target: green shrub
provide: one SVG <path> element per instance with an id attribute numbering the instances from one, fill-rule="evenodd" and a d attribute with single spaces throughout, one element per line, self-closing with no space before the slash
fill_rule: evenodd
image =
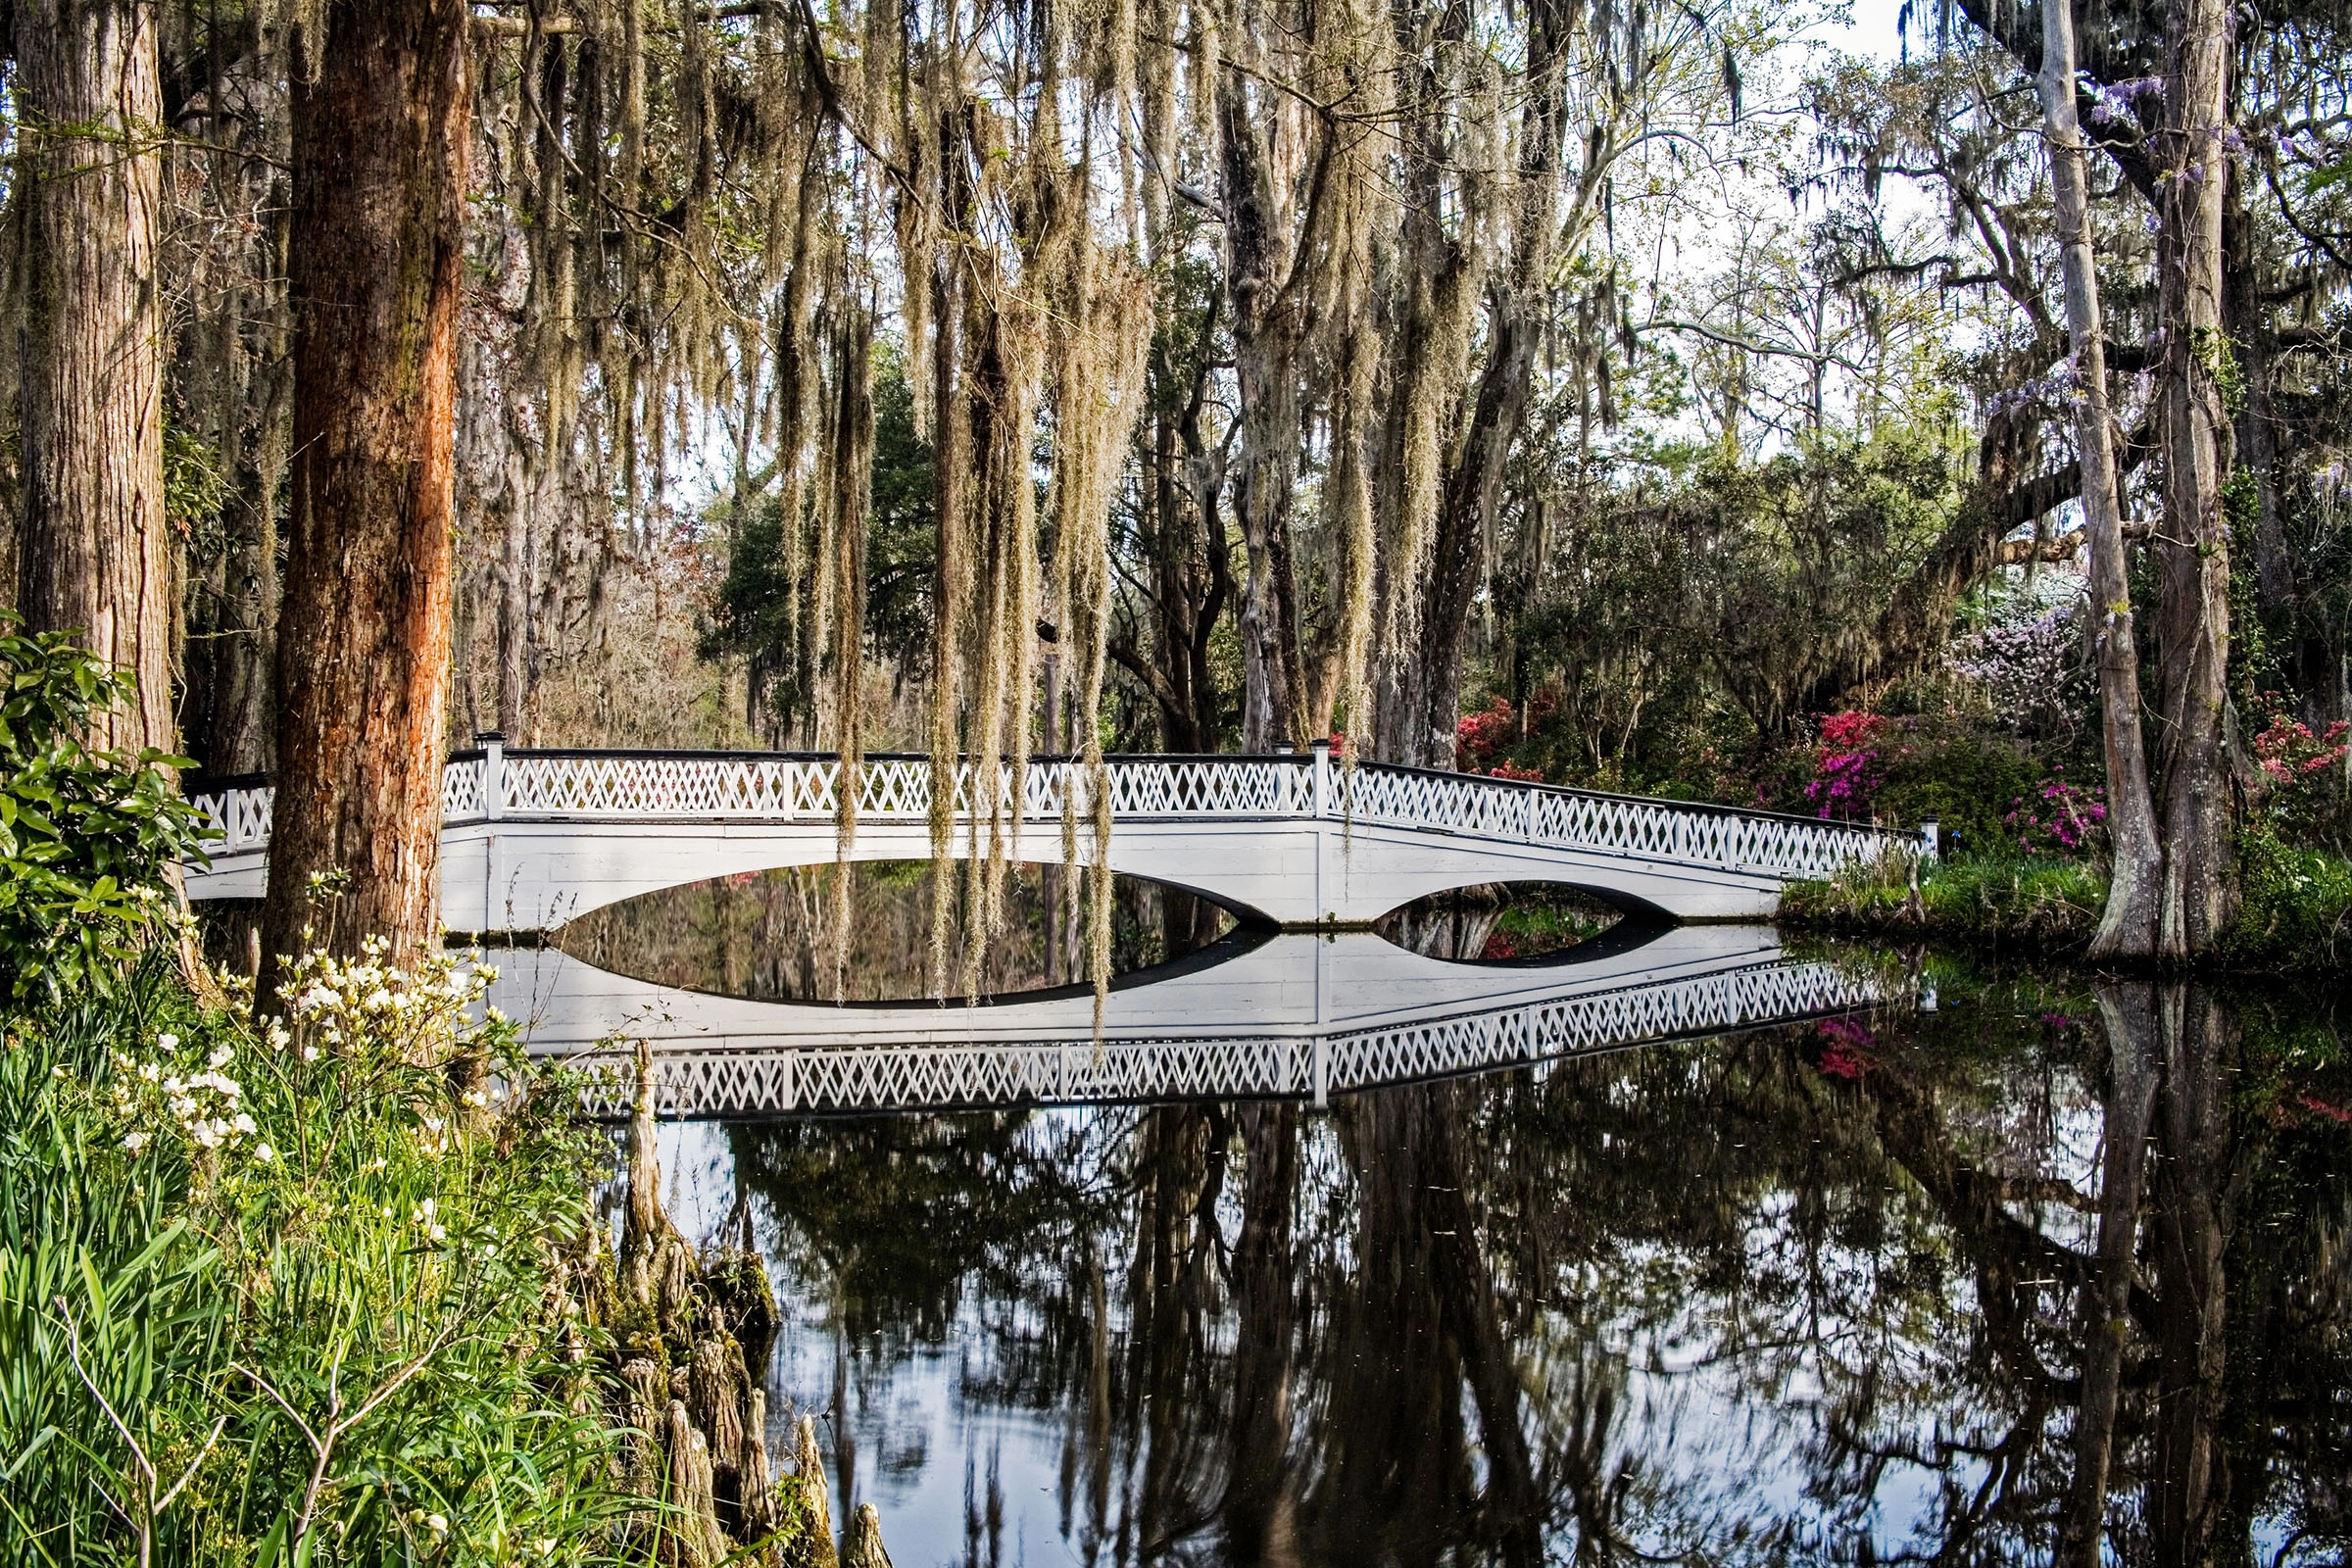
<path id="1" fill-rule="evenodd" d="M 468 1020 L 481 973 L 443 957 L 409 975 L 377 961 L 302 960 L 287 1020 L 260 1032 L 235 1013 L 194 1010 L 158 956 L 120 995 L 16 1023 L 0 1070 L 0 1102 L 17 1130 L 0 1162 L 0 1561 L 58 1565 L 137 1560 L 137 1536 L 151 1527 L 154 1561 L 178 1563 L 577 1562 L 609 1558 L 622 1494 L 601 1410 L 588 1280 L 599 1247 L 586 1191 L 610 1156 L 572 1123 L 570 1091 L 518 1055 L 511 1024 Z"/>
<path id="2" fill-rule="evenodd" d="M 105 987 L 125 971 L 147 937 L 172 910 L 164 883 L 173 864 L 196 854 L 207 832 L 199 812 L 178 797 L 171 769 L 193 764 L 150 748 L 137 754 L 86 750 L 79 739 L 93 714 L 133 697 L 130 679 L 106 667 L 63 634 L 20 635 L 14 614 L 0 614 L 0 995 L 21 1002 L 39 996 L 55 1001 L 78 990 Z"/>
<path id="3" fill-rule="evenodd" d="M 2223 955 L 2229 962 L 2247 967 L 2340 967 L 2352 958 L 2352 864 L 2322 852 L 2289 847 L 2266 830 L 2243 834 L 2238 845 L 2241 897 L 2240 911 L 2223 941 Z"/>
<path id="4" fill-rule="evenodd" d="M 2024 947 L 2048 956 L 2069 956 L 2086 947 L 2097 926 L 2105 903 L 2106 879 L 2103 869 L 2086 861 L 2051 858 L 1971 855 L 1941 858 L 1922 873 L 1915 902 L 1906 867 L 1898 859 L 1872 866 L 1858 863 L 1831 880 L 1794 883 L 1784 892 L 1780 918 L 1791 925 L 1882 935 L 1929 932 L 1994 947 Z"/>

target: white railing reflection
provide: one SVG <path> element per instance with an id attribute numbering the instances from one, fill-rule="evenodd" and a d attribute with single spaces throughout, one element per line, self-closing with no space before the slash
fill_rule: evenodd
<path id="1" fill-rule="evenodd" d="M 1033 1104 L 1136 1103 L 1198 1099 L 1285 1098 L 1313 1099 L 1632 1046 L 1854 1011 L 1897 1000 L 1879 979 L 1822 962 L 1782 962 L 1542 1000 L 1511 1007 L 1338 1034 L 1297 1037 L 942 1044 L 811 1046 L 667 1051 L 653 1056 L 656 1110 L 666 1118 L 717 1118 L 832 1112 L 973 1109 Z M 595 1117 L 626 1114 L 636 1072 L 627 1053 L 614 1048 L 565 1058 L 591 1075 L 582 1105 Z"/>

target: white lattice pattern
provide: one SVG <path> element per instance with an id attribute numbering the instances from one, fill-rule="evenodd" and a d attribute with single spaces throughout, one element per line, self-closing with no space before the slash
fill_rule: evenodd
<path id="1" fill-rule="evenodd" d="M 1521 842 L 1638 855 L 1675 861 L 1821 877 L 1857 858 L 1872 860 L 1906 840 L 1879 829 L 1660 800 L 1606 795 L 1462 774 L 1365 766 L 1337 781 L 1340 811 L 1354 820 Z"/>
<path id="2" fill-rule="evenodd" d="M 1326 818 L 1789 876 L 1824 877 L 1849 861 L 1910 851 L 1910 836 L 1867 827 L 1676 802 L 1605 795 L 1470 775 L 1368 765 L 1347 772 L 1306 758 L 1113 759 L 1105 765 L 1115 819 Z M 481 820 L 493 795 L 505 817 L 538 820 L 832 820 L 838 808 L 841 763 L 834 759 L 574 753 L 507 755 L 494 781 L 479 759 L 454 762 L 444 778 L 445 820 Z M 861 820 L 926 819 L 934 781 L 928 760 L 896 758 L 868 760 L 858 769 L 858 811 Z M 1041 759 L 1020 781 L 1021 821 L 1059 822 L 1068 800 L 1083 818 L 1092 795 L 1083 763 Z M 198 796 L 196 802 L 224 835 L 220 851 L 255 849 L 268 842 L 270 792 L 262 785 Z M 966 763 L 955 771 L 954 814 L 959 819 L 1010 813 L 1015 782 L 1012 766 Z"/>
<path id="3" fill-rule="evenodd" d="M 1894 1000 L 1876 981 L 1821 963 L 1774 963 L 1705 976 L 1539 1002 L 1524 1006 L 1317 1039 L 1089 1041 L 1008 1045 L 743 1049 L 677 1052 L 656 1055 L 657 1110 L 666 1117 L 707 1118 L 832 1111 L 912 1111 L 1054 1103 L 1126 1103 L 1194 1099 L 1301 1097 L 1356 1091 L 1632 1045 L 1855 1010 Z M 590 1115 L 625 1115 L 632 1070 L 620 1054 L 591 1054 L 570 1058 L 597 1075 L 582 1101 Z"/>
<path id="4" fill-rule="evenodd" d="M 231 787 L 219 792 L 192 796 L 191 802 L 220 836 L 206 847 L 214 856 L 265 848 L 270 832 L 273 792 L 268 785 Z"/>

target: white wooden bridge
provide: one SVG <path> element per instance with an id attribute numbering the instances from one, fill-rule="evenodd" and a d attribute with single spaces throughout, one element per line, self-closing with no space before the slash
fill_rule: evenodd
<path id="1" fill-rule="evenodd" d="M 1105 768 L 1114 824 L 1108 858 L 1112 869 L 1187 889 L 1280 926 L 1359 925 L 1426 895 L 1488 882 L 1544 882 L 1576 887 L 1629 911 L 1690 920 L 1769 918 L 1788 880 L 1828 876 L 1847 862 L 1916 853 L 1911 833 L 1675 801 L 1619 796 L 1456 773 L 1368 764 L 1346 770 L 1319 745 L 1302 757 L 1114 757 Z M 453 758 L 444 777 L 443 919 L 451 931 L 480 934 L 554 931 L 580 914 L 634 896 L 714 877 L 835 860 L 844 767 L 836 758 L 774 754 L 511 751 L 496 746 Z M 1014 803 L 1012 767 L 965 762 L 955 771 L 953 854 L 988 853 L 989 804 L 1015 837 L 1008 859 L 1060 861 L 1065 805 L 1079 815 L 1081 859 L 1090 846 L 1088 769 L 1071 760 L 1040 759 L 1029 765 Z M 855 860 L 928 859 L 932 768 L 925 758 L 873 757 L 856 767 Z M 265 886 L 271 794 L 266 780 L 233 780 L 193 798 L 221 832 L 208 866 L 188 868 L 190 899 L 259 898 Z"/>
<path id="2" fill-rule="evenodd" d="M 1768 925 L 1619 926 L 1551 962 L 1453 963 L 1424 957 L 1364 932 L 1244 932 L 1190 959 L 1129 977 L 1111 993 L 1099 1042 L 1086 990 L 984 1003 L 834 1005 L 761 1002 L 691 992 L 610 974 L 550 948 L 500 953 L 490 1001 L 522 1022 L 535 1052 L 610 1071 L 586 1096 L 590 1111 L 610 1116 L 624 1109 L 633 1076 L 620 1041 L 645 1040 L 654 1052 L 658 1111 L 668 1117 L 713 1117 L 1246 1098 L 1313 1099 L 1680 1038 L 1714 1034 L 1890 1004 L 1906 988 L 1871 973 L 1785 956 Z"/>

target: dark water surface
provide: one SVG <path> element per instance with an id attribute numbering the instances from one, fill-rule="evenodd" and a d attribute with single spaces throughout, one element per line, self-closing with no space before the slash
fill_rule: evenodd
<path id="1" fill-rule="evenodd" d="M 2352 1085 L 2331 999 L 1981 976 L 1930 959 L 1936 1011 L 1824 1021 L 1336 1100 L 1330 1108 L 1247 1103 L 666 1127 L 671 1210 L 689 1231 L 749 1224 L 785 1300 L 771 1398 L 821 1415 L 839 1516 L 871 1499 L 899 1568 L 945 1564 L 2039 1562 L 2092 1521 L 2112 1562 L 2338 1562 L 2352 1543 Z"/>

